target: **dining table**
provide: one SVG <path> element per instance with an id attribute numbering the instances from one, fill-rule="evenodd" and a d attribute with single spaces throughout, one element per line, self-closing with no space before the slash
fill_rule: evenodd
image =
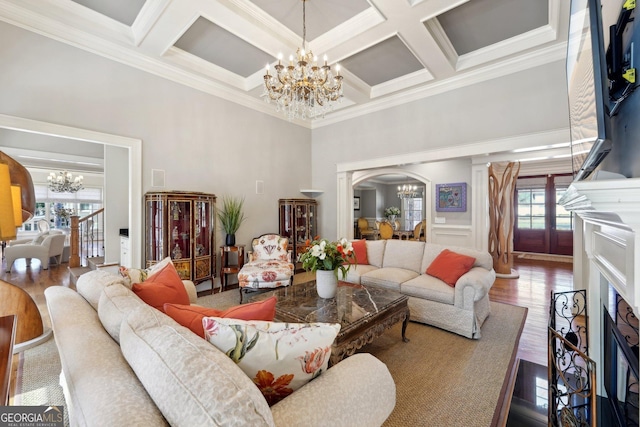
<path id="1" fill-rule="evenodd" d="M 393 237 L 397 237 L 401 240 L 408 240 L 412 237 L 413 237 L 414 230 L 412 229 L 410 230 L 394 230 Z"/>

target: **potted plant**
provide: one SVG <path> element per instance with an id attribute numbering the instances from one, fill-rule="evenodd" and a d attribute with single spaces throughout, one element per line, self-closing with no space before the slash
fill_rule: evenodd
<path id="1" fill-rule="evenodd" d="M 244 198 L 236 198 L 229 196 L 230 197 L 224 196 L 222 203 L 222 208 L 218 209 L 217 216 L 220 221 L 220 225 L 226 234 L 225 244 L 228 246 L 235 246 L 235 234 L 244 220 L 245 218 L 243 211 Z"/>
<path id="2" fill-rule="evenodd" d="M 355 254 L 351 242 L 344 238 L 339 241 L 330 242 L 328 239 L 317 239 L 309 243 L 307 250 L 300 256 L 300 260 L 304 269 L 316 273 L 316 283 L 318 295 L 322 298 L 333 298 L 337 290 L 338 272 L 341 272 L 342 277 L 346 277 L 348 271 L 351 266 L 350 262 L 356 262 Z"/>

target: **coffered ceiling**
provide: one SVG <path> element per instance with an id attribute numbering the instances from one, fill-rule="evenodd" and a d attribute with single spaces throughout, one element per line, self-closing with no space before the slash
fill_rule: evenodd
<path id="1" fill-rule="evenodd" d="M 331 65 L 340 64 L 345 84 L 344 99 L 334 112 L 305 126 L 319 126 L 497 77 L 564 58 L 569 9 L 567 0 L 308 0 L 306 4 L 307 41 L 313 52 L 320 57 L 326 54 Z M 265 64 L 275 63 L 279 52 L 286 58 L 302 45 L 302 0 L 0 0 L 0 20 L 22 27 L 197 89 L 279 117 L 274 105 L 265 103 L 262 97 Z"/>

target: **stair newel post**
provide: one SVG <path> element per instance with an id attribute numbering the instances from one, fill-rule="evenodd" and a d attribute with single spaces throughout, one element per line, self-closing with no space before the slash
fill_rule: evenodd
<path id="1" fill-rule="evenodd" d="M 79 235 L 80 237 L 79 228 L 79 216 L 73 215 L 71 218 L 71 225 L 70 248 L 70 252 L 69 267 L 73 268 L 80 267 L 79 244 Z"/>

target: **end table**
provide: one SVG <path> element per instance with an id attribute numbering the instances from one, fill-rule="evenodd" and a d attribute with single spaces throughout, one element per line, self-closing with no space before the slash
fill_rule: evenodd
<path id="1" fill-rule="evenodd" d="M 221 287 L 222 291 L 226 290 L 228 282 L 227 274 L 237 274 L 244 264 L 245 253 L 245 245 L 237 245 L 235 246 L 221 246 L 220 249 L 221 262 L 220 273 Z M 234 264 L 229 255 L 231 253 L 236 253 L 236 259 Z"/>

